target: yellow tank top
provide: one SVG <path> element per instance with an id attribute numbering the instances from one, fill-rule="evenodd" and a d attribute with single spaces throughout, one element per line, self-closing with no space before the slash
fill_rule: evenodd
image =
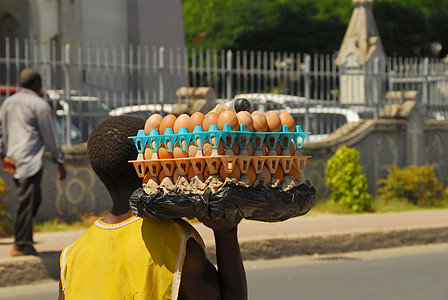
<path id="1" fill-rule="evenodd" d="M 75 242 L 62 251 L 60 263 L 61 269 L 61 280 L 66 299 L 84 299 L 177 299 L 185 254 L 186 243 L 189 238 L 195 238 L 203 248 L 204 244 L 199 234 L 190 224 L 182 220 L 151 220 L 132 217 L 118 224 L 106 224 L 99 219 Z"/>

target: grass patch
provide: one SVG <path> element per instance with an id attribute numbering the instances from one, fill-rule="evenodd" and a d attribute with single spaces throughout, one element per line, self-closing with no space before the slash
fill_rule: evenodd
<path id="1" fill-rule="evenodd" d="M 319 214 L 354 214 L 354 212 L 349 208 L 339 203 L 335 203 L 325 202 L 325 200 L 318 200 L 308 213 L 308 215 Z"/>
<path id="2" fill-rule="evenodd" d="M 404 198 L 400 199 L 386 199 L 382 197 L 376 197 L 373 202 L 373 211 L 367 213 L 377 213 L 398 212 L 413 211 L 435 209 L 448 208 L 448 199 L 440 201 L 437 205 L 429 206 L 418 206 L 413 204 Z M 320 214 L 324 213 L 329 214 L 355 214 L 352 210 L 345 206 L 338 203 L 334 203 L 326 202 L 325 199 L 318 199 L 313 207 L 308 214 L 310 215 L 315 214 Z"/>
<path id="3" fill-rule="evenodd" d="M 427 206 L 418 206 L 413 204 L 404 198 L 386 199 L 382 197 L 378 197 L 374 202 L 374 206 L 375 212 L 381 213 L 390 212 L 414 211 L 421 210 L 437 209 L 444 208 L 448 208 L 448 199 L 441 200 L 437 205 Z"/>
<path id="4" fill-rule="evenodd" d="M 72 221 L 67 221 L 57 218 L 34 224 L 34 232 L 45 232 L 66 231 L 70 231 L 83 230 L 88 228 L 99 218 L 105 215 L 105 213 L 99 214 L 92 214 L 84 214 L 77 219 Z"/>
<path id="5" fill-rule="evenodd" d="M 9 236 L 14 234 L 14 225 L 12 221 L 12 219 L 9 214 L 0 214 L 0 237 L 4 237 Z"/>

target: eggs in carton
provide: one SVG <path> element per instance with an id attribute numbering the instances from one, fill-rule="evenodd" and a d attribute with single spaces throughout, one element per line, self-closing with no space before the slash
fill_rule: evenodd
<path id="1" fill-rule="evenodd" d="M 162 183 L 167 176 L 174 185 L 181 177 L 189 183 L 196 177 L 206 181 L 211 177 L 215 179 L 224 181 L 228 178 L 242 182 L 249 186 L 261 181 L 268 185 L 281 184 L 286 177 L 290 181 L 299 182 L 299 174 L 303 172 L 309 156 L 302 156 L 300 150 L 309 132 L 303 132 L 301 126 L 295 125 L 293 117 L 287 112 L 278 113 L 274 111 L 269 111 L 265 114 L 259 111 L 255 111 L 251 114 L 247 111 L 240 111 L 236 113 L 230 110 L 224 110 L 219 114 L 213 111 L 205 115 L 199 112 L 190 115 L 182 114 L 178 117 L 170 114 L 162 118 L 159 114 L 153 114 L 147 119 L 144 129 L 140 130 L 136 136 L 132 137 L 139 153 L 137 158 L 131 162 L 135 167 L 137 174 L 144 179 L 144 184 L 151 180 L 156 185 Z"/>

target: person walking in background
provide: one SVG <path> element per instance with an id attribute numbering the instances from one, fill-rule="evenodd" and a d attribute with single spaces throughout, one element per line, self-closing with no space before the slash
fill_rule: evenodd
<path id="1" fill-rule="evenodd" d="M 42 78 L 38 71 L 31 69 L 24 69 L 20 74 L 20 91 L 4 100 L 0 108 L 0 153 L 4 171 L 13 175 L 13 179 L 17 189 L 17 205 L 14 219 L 15 231 L 15 241 L 11 252 L 11 256 L 30 255 L 38 255 L 33 245 L 33 219 L 36 214 L 41 202 L 41 183 L 44 161 L 44 153 L 47 148 L 58 166 L 59 180 L 65 179 L 66 173 L 63 153 L 58 138 L 54 120 L 54 115 L 51 108 L 45 100 L 38 95 L 42 89 Z"/>

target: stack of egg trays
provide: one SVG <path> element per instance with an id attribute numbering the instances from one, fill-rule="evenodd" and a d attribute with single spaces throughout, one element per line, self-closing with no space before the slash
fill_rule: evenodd
<path id="1" fill-rule="evenodd" d="M 175 135 L 171 128 L 166 128 L 164 134 L 160 135 L 157 129 L 152 129 L 149 135 L 145 134 L 144 130 L 139 130 L 136 136 L 129 137 L 133 140 L 139 154 L 136 160 L 130 161 L 134 166 L 139 177 L 145 177 L 148 169 L 152 176 L 158 176 L 162 165 L 167 176 L 172 176 L 175 164 L 179 169 L 181 175 L 187 175 L 188 169 L 192 160 L 195 173 L 201 175 L 206 162 L 212 174 L 217 174 L 222 160 L 226 172 L 231 172 L 235 161 L 238 161 L 242 173 L 246 173 L 251 161 L 254 167 L 256 174 L 260 174 L 265 162 L 273 175 L 280 162 L 286 174 L 290 170 L 294 161 L 299 173 L 303 172 L 308 156 L 301 156 L 300 151 L 309 132 L 304 132 L 299 124 L 291 133 L 284 124 L 279 132 L 257 132 L 247 131 L 244 125 L 239 125 L 239 130 L 234 131 L 229 124 L 225 124 L 223 130 L 219 130 L 217 125 L 210 125 L 209 131 L 203 131 L 202 126 L 196 126 L 193 132 L 189 133 L 186 127 L 179 128 L 179 133 Z M 236 156 L 230 155 L 217 155 L 212 153 L 212 156 L 204 157 L 200 153 L 198 157 L 193 157 L 178 159 L 144 159 L 143 155 L 146 145 L 150 147 L 153 153 L 157 153 L 162 142 L 168 152 L 173 152 L 173 145 L 178 145 L 183 151 L 187 151 L 190 142 L 199 140 L 198 150 L 202 150 L 205 140 L 209 141 L 213 149 L 217 149 L 222 140 L 227 153 L 233 146 L 236 141 L 240 149 L 240 155 Z M 289 150 L 290 145 L 293 141 L 296 149 L 296 156 L 277 156 L 275 151 L 278 140 L 283 150 Z M 250 141 L 254 147 L 254 155 L 245 157 L 244 153 Z M 269 151 L 267 156 L 262 156 L 261 150 L 265 140 Z"/>

